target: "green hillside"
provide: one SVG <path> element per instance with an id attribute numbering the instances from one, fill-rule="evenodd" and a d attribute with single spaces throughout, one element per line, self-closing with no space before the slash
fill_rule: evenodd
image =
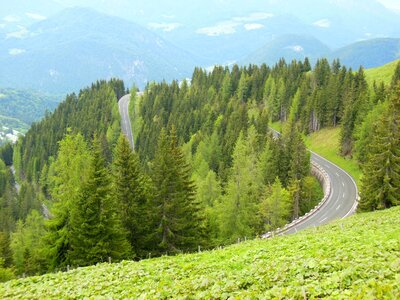
<path id="1" fill-rule="evenodd" d="M 360 185 L 361 171 L 359 165 L 355 159 L 345 158 L 339 154 L 340 136 L 340 128 L 336 127 L 337 128 L 325 128 L 317 132 L 315 132 L 305 137 L 305 142 L 308 148 L 334 163 L 349 173 L 355 180 Z"/>
<path id="2" fill-rule="evenodd" d="M 386 84 L 390 84 L 396 67 L 400 60 L 396 60 L 382 66 L 365 70 L 365 73 L 367 81 L 371 86 L 375 80 L 377 83 L 382 82 Z"/>
<path id="3" fill-rule="evenodd" d="M 168 298 L 187 299 L 301 299 L 331 298 L 340 299 L 346 298 L 361 299 L 398 299 L 400 295 L 400 206 L 389 210 L 357 215 L 316 229 L 310 229 L 299 234 L 265 240 L 250 241 L 219 250 L 172 257 L 164 257 L 136 262 L 126 261 L 116 264 L 102 264 L 90 267 L 76 269 L 66 273 L 58 273 L 10 281 L 0 285 L 0 299 L 50 299 L 73 298 L 120 299 L 124 298 L 141 299 L 164 299 Z"/>

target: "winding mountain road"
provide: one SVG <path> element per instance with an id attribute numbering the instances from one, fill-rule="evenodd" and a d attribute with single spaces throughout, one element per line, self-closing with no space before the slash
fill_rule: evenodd
<path id="1" fill-rule="evenodd" d="M 325 173 L 330 184 L 329 194 L 326 199 L 320 207 L 294 222 L 285 229 L 278 231 L 279 235 L 295 233 L 306 228 L 319 226 L 330 222 L 334 220 L 344 218 L 354 213 L 357 207 L 358 191 L 357 186 L 353 178 L 345 171 L 333 163 L 319 155 L 311 151 L 311 160 L 313 164 L 317 164 Z M 271 129 L 276 136 L 280 133 L 272 129 Z M 265 237 L 269 237 L 269 235 L 265 235 Z"/>
<path id="2" fill-rule="evenodd" d="M 120 117 L 121 115 L 121 126 L 123 134 L 126 136 L 130 144 L 132 149 L 134 149 L 134 142 L 131 124 L 129 114 L 129 104 L 131 95 L 127 94 L 120 98 L 118 102 Z"/>
<path id="3" fill-rule="evenodd" d="M 311 151 L 311 161 L 319 166 L 325 172 L 326 178 L 330 184 L 329 194 L 323 203 L 319 207 L 303 217 L 290 224 L 284 228 L 278 231 L 278 235 L 295 233 L 306 228 L 319 226 L 330 222 L 334 220 L 344 218 L 354 213 L 357 206 L 358 190 L 354 179 L 345 171 L 333 163 Z M 121 125 L 123 133 L 128 139 L 134 150 L 134 142 L 131 124 L 129 116 L 129 109 L 130 94 L 122 97 L 119 101 L 119 111 L 121 115 Z M 277 135 L 280 133 L 274 130 L 274 134 Z M 270 237 L 267 233 L 264 237 Z M 140 96 L 142 93 L 138 93 Z"/>
<path id="4" fill-rule="evenodd" d="M 331 192 L 328 198 L 319 209 L 298 223 L 294 226 L 283 232 L 285 234 L 291 234 L 306 228 L 317 226 L 328 223 L 336 219 L 340 219 L 348 216 L 354 213 L 357 205 L 357 197 L 358 193 L 356 184 L 352 177 L 346 172 L 339 167 L 315 153 L 311 152 L 311 160 L 319 165 L 328 175 L 331 185 Z"/>

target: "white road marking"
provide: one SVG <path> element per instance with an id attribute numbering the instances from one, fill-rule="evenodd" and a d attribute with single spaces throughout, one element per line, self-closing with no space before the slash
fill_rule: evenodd
<path id="1" fill-rule="evenodd" d="M 340 176 L 337 172 L 335 173 L 337 177 L 341 177 Z"/>
<path id="2" fill-rule="evenodd" d="M 325 218 L 319 221 L 319 223 L 320 223 L 324 222 L 327 218 L 326 216 Z"/>
<path id="3" fill-rule="evenodd" d="M 345 185 L 343 181 L 342 184 L 343 188 Z"/>
<path id="4" fill-rule="evenodd" d="M 345 192 L 343 192 L 342 197 L 345 198 Z"/>
<path id="5" fill-rule="evenodd" d="M 336 209 L 337 211 L 341 206 L 341 204 L 339 204 Z"/>

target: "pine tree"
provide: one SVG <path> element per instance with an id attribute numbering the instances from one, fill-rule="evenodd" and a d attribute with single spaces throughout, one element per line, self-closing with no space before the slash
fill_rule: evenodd
<path id="1" fill-rule="evenodd" d="M 131 150 L 128 140 L 121 134 L 114 152 L 113 171 L 113 195 L 117 203 L 120 208 L 119 212 L 124 227 L 128 233 L 128 240 L 135 253 L 139 255 L 144 246 L 144 237 L 148 220 L 146 217 L 145 206 L 147 201 L 144 178 L 139 163 L 139 157 Z"/>
<path id="2" fill-rule="evenodd" d="M 10 237 L 8 233 L 4 232 L 0 232 L 0 258 L 2 258 L 4 263 L 4 267 L 10 267 L 12 264 L 13 259 L 12 256 L 12 252 L 10 246 Z"/>
<path id="3" fill-rule="evenodd" d="M 263 181 L 264 185 L 272 185 L 275 179 L 278 174 L 278 165 L 279 161 L 277 156 L 276 158 L 276 146 L 274 141 L 272 135 L 268 135 L 266 139 L 263 151 L 261 152 L 259 160 L 259 167 Z"/>
<path id="4" fill-rule="evenodd" d="M 89 175 L 91 156 L 86 142 L 81 134 L 67 134 L 59 144 L 60 146 L 57 158 L 49 169 L 52 170 L 48 179 L 48 184 L 50 187 L 50 193 L 54 203 L 51 213 L 54 216 L 46 224 L 48 230 L 44 240 L 47 245 L 47 254 L 49 266 L 51 270 L 60 267 L 64 267 L 70 263 L 68 260 L 68 252 L 70 249 L 70 218 L 71 208 L 81 196 L 83 185 L 87 182 Z"/>
<path id="5" fill-rule="evenodd" d="M 264 230 L 268 230 L 267 231 L 276 229 L 284 225 L 288 222 L 290 214 L 290 208 L 291 204 L 290 195 L 288 191 L 283 187 L 278 177 L 276 177 L 275 181 L 272 187 L 268 188 L 265 196 L 263 200 L 260 204 L 260 212 L 264 226 Z"/>
<path id="6" fill-rule="evenodd" d="M 364 211 L 387 208 L 396 205 L 400 205 L 400 83 L 392 92 L 389 102 L 388 110 L 382 115 L 378 125 L 372 142 L 370 148 L 370 152 L 363 170 L 362 184 L 360 194 L 361 197 L 359 205 L 359 210 Z"/>
<path id="7" fill-rule="evenodd" d="M 225 194 L 220 204 L 219 219 L 221 238 L 228 242 L 236 241 L 238 238 L 251 237 L 255 236 L 260 222 L 258 218 L 258 201 L 263 189 L 263 180 L 261 172 L 259 168 L 258 153 L 256 153 L 254 145 L 258 145 L 255 128 L 252 125 L 249 129 L 247 138 L 245 139 L 242 131 L 239 136 L 232 156 L 233 162 L 231 170 L 231 174 L 227 184 Z"/>
<path id="8" fill-rule="evenodd" d="M 116 204 L 112 196 L 109 172 L 105 165 L 105 160 L 102 151 L 100 142 L 95 136 L 93 154 L 91 161 L 88 181 L 83 187 L 81 196 L 71 208 L 70 234 L 71 248 L 68 252 L 71 264 L 82 266 L 94 264 L 105 261 L 110 257 L 114 260 L 119 260 L 127 257 L 130 251 L 130 247 L 126 237 L 126 233 L 121 224 Z"/>
<path id="9" fill-rule="evenodd" d="M 302 138 L 296 127 L 295 123 L 289 123 L 288 126 L 290 127 L 289 142 L 288 148 L 291 155 L 289 174 L 289 183 L 293 204 L 292 206 L 293 208 L 292 218 L 295 219 L 299 217 L 300 210 L 301 194 L 304 179 L 309 175 L 310 171 L 310 155 L 306 148 Z"/>
<path id="10" fill-rule="evenodd" d="M 177 144 L 177 139 L 173 128 L 168 135 L 164 128 L 160 135 L 156 152 L 155 158 L 152 164 L 152 176 L 154 187 L 154 196 L 151 205 L 153 209 L 154 230 L 153 237 L 153 247 L 163 253 L 178 252 L 184 250 L 191 250 L 195 249 L 204 242 L 203 216 L 199 204 L 195 199 L 195 187 L 190 178 L 191 174 L 189 166 L 186 162 L 182 152 Z"/>
<path id="11" fill-rule="evenodd" d="M 45 229 L 44 220 L 37 210 L 32 210 L 30 214 L 27 217 L 25 222 L 20 220 L 17 225 L 16 231 L 11 236 L 11 248 L 13 253 L 13 257 L 16 268 L 18 274 L 26 273 L 28 275 L 39 274 L 47 268 L 43 252 L 42 237 L 45 235 Z"/>

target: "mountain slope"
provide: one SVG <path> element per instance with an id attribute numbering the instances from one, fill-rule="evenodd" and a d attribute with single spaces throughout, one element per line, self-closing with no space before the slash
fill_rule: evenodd
<path id="1" fill-rule="evenodd" d="M 374 39 L 358 42 L 339 49 L 335 51 L 331 54 L 331 58 L 339 58 L 342 64 L 357 69 L 361 66 L 365 68 L 371 68 L 381 66 L 392 61 L 400 58 L 400 39 L 388 38 L 381 38 L 377 39 Z"/>
<path id="2" fill-rule="evenodd" d="M 17 119 L 28 125 L 35 121 L 39 120 L 43 116 L 46 111 L 53 111 L 60 101 L 61 97 L 49 95 L 33 91 L 26 90 L 6 89 L 0 89 L 0 115 Z"/>
<path id="3" fill-rule="evenodd" d="M 328 47 L 318 40 L 312 37 L 293 35 L 285 35 L 276 38 L 272 41 L 268 43 L 263 47 L 251 54 L 243 60 L 243 64 L 251 63 L 256 64 L 266 63 L 272 65 L 276 63 L 282 57 L 289 62 L 294 59 L 303 61 L 306 56 L 314 63 L 318 58 L 323 57 L 328 55 L 330 51 Z"/>
<path id="4" fill-rule="evenodd" d="M 365 70 L 366 79 L 371 86 L 375 80 L 376 83 L 383 82 L 386 84 L 390 84 L 395 71 L 396 67 L 400 62 L 399 58 L 398 60 L 393 61 L 382 66 Z"/>
<path id="5" fill-rule="evenodd" d="M 331 297 L 335 298 L 376 299 L 396 299 L 400 294 L 399 282 L 400 262 L 400 229 L 399 207 L 389 210 L 357 215 L 317 229 L 313 229 L 294 235 L 263 240 L 252 241 L 228 247 L 226 249 L 187 255 L 182 255 L 132 262 L 127 261 L 117 264 L 103 264 L 91 267 L 81 268 L 65 273 L 59 273 L 10 281 L 0 285 L 0 295 L 2 299 L 35 298 L 57 299 L 67 297 L 100 297 L 117 299 L 128 298 L 158 299 L 163 298 L 193 298 L 197 299 L 224 298 L 280 298 L 309 299 Z"/>
<path id="6" fill-rule="evenodd" d="M 23 36 L 6 38 L 0 41 L 0 48 L 3 52 L 0 58 L 0 85 L 7 86 L 39 89 L 54 92 L 68 92 L 99 79 L 108 79 L 112 77 L 119 77 L 130 85 L 134 82 L 142 88 L 148 80 L 179 79 L 189 75 L 195 64 L 192 56 L 167 42 L 155 34 L 140 26 L 118 18 L 101 14 L 89 9 L 77 8 L 70 8 L 52 18 L 33 24 Z"/>

